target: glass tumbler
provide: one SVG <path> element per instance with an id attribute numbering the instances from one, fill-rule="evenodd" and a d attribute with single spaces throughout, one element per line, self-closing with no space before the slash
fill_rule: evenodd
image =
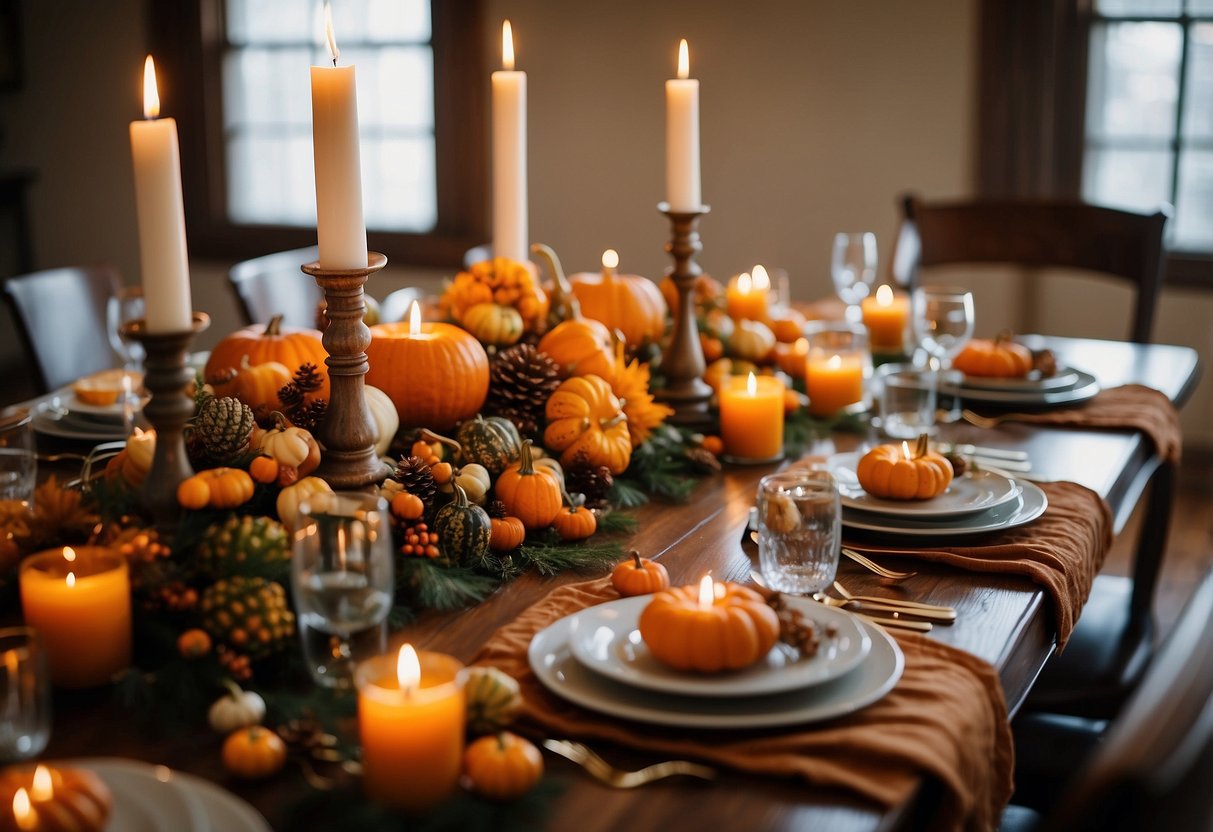
<path id="1" fill-rule="evenodd" d="M 15 500 L 31 506 L 36 486 L 36 458 L 30 410 L 26 409 L 13 409 L 0 415 L 0 500 Z"/>
<path id="2" fill-rule="evenodd" d="M 36 757 L 44 750 L 49 739 L 51 724 L 51 702 L 49 673 L 45 654 L 35 629 L 28 627 L 0 628 L 0 751 L 0 762 L 10 763 Z"/>
<path id="3" fill-rule="evenodd" d="M 869 409 L 871 404 L 868 382 L 872 375 L 873 365 L 866 328 L 861 325 L 835 321 L 812 322 L 806 326 L 807 354 L 805 369 L 806 392 L 809 398 L 809 412 L 816 417 L 830 418 L 842 412 L 862 412 Z"/>
<path id="4" fill-rule="evenodd" d="M 879 404 L 881 430 L 889 437 L 900 439 L 916 439 L 922 433 L 934 434 L 935 428 L 938 394 L 934 371 L 908 364 L 887 364 L 877 368 L 874 383 Z"/>
<path id="5" fill-rule="evenodd" d="M 759 566 L 764 580 L 772 590 L 793 594 L 809 594 L 824 590 L 835 579 L 841 548 L 841 507 L 838 486 L 833 476 L 825 470 L 796 469 L 765 476 L 759 483 L 757 497 L 759 544 Z"/>
<path id="6" fill-rule="evenodd" d="M 339 492 L 312 495 L 300 508 L 300 525 L 293 538 L 292 587 L 305 659 L 315 682 L 327 687 L 350 687 L 355 666 L 360 660 L 382 653 L 386 647 L 387 621 L 394 590 L 393 556 L 386 501 L 367 493 Z"/>

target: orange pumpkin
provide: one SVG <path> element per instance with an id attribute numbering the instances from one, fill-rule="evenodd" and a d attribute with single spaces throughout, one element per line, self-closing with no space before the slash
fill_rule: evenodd
<path id="1" fill-rule="evenodd" d="M 285 763 L 287 755 L 286 745 L 276 732 L 259 725 L 252 725 L 237 730 L 230 734 L 223 744 L 221 753 L 225 768 L 235 776 L 244 779 L 258 779 L 267 777 L 281 770 Z"/>
<path id="2" fill-rule="evenodd" d="M 511 516 L 500 518 L 491 518 L 491 525 L 490 549 L 495 552 L 506 552 L 514 550 L 524 541 L 526 530 L 525 526 L 520 518 Z"/>
<path id="3" fill-rule="evenodd" d="M 231 378 L 225 381 L 212 382 L 216 396 L 233 396 L 250 407 L 259 421 L 265 419 L 274 411 L 281 407 L 277 392 L 292 380 L 293 370 L 278 361 L 269 361 L 254 365 L 250 364 L 247 355 L 241 357 L 240 363 Z"/>
<path id="4" fill-rule="evenodd" d="M 571 276 L 572 291 L 579 301 L 582 316 L 602 322 L 611 331 L 617 330 L 623 333 L 625 341 L 632 347 L 659 340 L 664 332 L 667 309 L 665 300 L 656 284 L 646 278 L 635 275 L 622 275 L 604 265 L 601 273 L 582 273 Z"/>
<path id="5" fill-rule="evenodd" d="M 510 732 L 502 732 L 497 734 L 481 737 L 468 746 L 463 756 L 463 772 L 474 792 L 494 800 L 511 800 L 522 796 L 532 789 L 542 777 L 544 767 L 542 755 L 531 742 Z"/>
<path id="6" fill-rule="evenodd" d="M 687 586 L 664 590 L 656 594 L 639 616 L 639 629 L 643 640 L 656 658 L 675 669 L 709 673 L 746 667 L 764 657 L 779 638 L 780 626 L 776 613 L 756 591 L 734 583 L 715 584 L 711 606 L 701 607 L 699 599 L 700 586 Z"/>
<path id="7" fill-rule="evenodd" d="M 17 822 L 14 812 L 14 799 L 19 789 L 24 789 L 29 799 L 35 791 L 34 782 L 37 769 L 42 768 L 45 774 L 37 776 L 49 778 L 51 798 L 32 802 L 37 814 L 37 823 L 32 828 L 41 832 L 102 832 L 106 827 L 112 804 L 112 794 L 101 778 L 91 771 L 76 769 L 59 769 L 31 765 L 10 767 L 0 773 L 0 830 L 13 830 L 30 828 Z"/>
<path id="8" fill-rule="evenodd" d="M 440 305 L 452 319 L 464 325 L 470 324 L 465 317 L 471 309 L 481 304 L 489 303 L 512 308 L 516 310 L 526 331 L 540 331 L 546 323 L 548 308 L 548 299 L 535 277 L 530 264 L 502 257 L 493 258 L 473 264 L 469 269 L 459 272 L 443 294 Z"/>
<path id="9" fill-rule="evenodd" d="M 540 529 L 549 526 L 562 508 L 562 485 L 552 469 L 533 465 L 530 440 L 523 440 L 519 461 L 506 468 L 496 481 L 495 488 L 496 495 L 510 515 L 519 518 L 527 530 Z"/>
<path id="10" fill-rule="evenodd" d="M 578 495 L 579 499 L 571 498 L 565 493 L 565 504 L 551 523 L 562 540 L 568 542 L 582 540 L 593 535 L 597 527 L 597 518 L 591 511 L 584 506 L 584 495 Z"/>
<path id="11" fill-rule="evenodd" d="M 968 375 L 979 377 L 1004 378 L 1022 378 L 1033 369 L 1032 352 L 1022 345 L 1015 342 L 1006 334 L 1001 334 L 994 339 L 976 339 L 969 341 L 954 360 L 952 366 Z"/>
<path id="12" fill-rule="evenodd" d="M 279 478 L 281 466 L 277 460 L 269 456 L 259 455 L 249 462 L 249 475 L 257 482 L 264 484 L 274 483 Z"/>
<path id="13" fill-rule="evenodd" d="M 605 325 L 595 319 L 575 318 L 560 323 L 547 332 L 539 342 L 538 349 L 556 361 L 562 377 L 591 374 L 609 378 L 613 372 L 614 358 L 611 334 Z"/>
<path id="14" fill-rule="evenodd" d="M 254 366 L 268 362 L 279 362 L 292 372 L 306 362 L 323 369 L 327 355 L 318 330 L 282 326 L 282 316 L 275 316 L 264 328 L 258 325 L 239 330 L 223 338 L 212 350 L 204 369 L 204 378 L 222 377 L 231 369 L 239 370 L 246 356 L 249 365 Z M 313 394 L 326 400 L 329 396 L 329 380 L 326 372 L 320 374 L 323 378 L 323 386 Z"/>
<path id="15" fill-rule="evenodd" d="M 545 409 L 548 425 L 544 433 L 544 444 L 550 449 L 562 451 L 561 462 L 568 467 L 580 452 L 585 454 L 590 462 L 608 467 L 612 474 L 619 474 L 626 470 L 631 459 L 632 445 L 626 416 L 618 399 L 604 379 L 595 374 L 566 379 L 549 398 Z"/>
<path id="16" fill-rule="evenodd" d="M 633 596 L 649 594 L 668 588 L 670 581 L 668 572 L 663 564 L 646 558 L 642 558 L 637 550 L 630 550 L 631 560 L 620 563 L 612 572 L 611 581 L 615 589 L 623 596 Z"/>
<path id="17" fill-rule="evenodd" d="M 900 500 L 923 500 L 932 498 L 944 492 L 953 480 L 953 470 L 949 461 L 937 452 L 929 450 L 928 438 L 924 433 L 919 439 L 912 453 L 906 443 L 882 445 L 872 449 L 861 458 L 857 466 L 856 475 L 863 489 L 877 498 Z"/>
<path id="18" fill-rule="evenodd" d="M 178 487 L 177 494 L 179 504 L 186 509 L 197 510 L 205 508 L 218 509 L 230 509 L 241 505 L 252 498 L 255 487 L 251 476 L 246 471 L 234 468 L 221 467 L 202 471 L 182 481 Z"/>
<path id="19" fill-rule="evenodd" d="M 366 382 L 385 392 L 396 406 L 401 425 L 407 427 L 425 426 L 438 431 L 448 430 L 461 421 L 475 415 L 484 403 L 489 388 L 489 364 L 487 354 L 477 339 L 461 328 L 446 323 L 423 323 L 420 333 L 412 333 L 408 322 L 379 324 L 371 328 L 372 340 L 367 349 L 369 365 Z"/>

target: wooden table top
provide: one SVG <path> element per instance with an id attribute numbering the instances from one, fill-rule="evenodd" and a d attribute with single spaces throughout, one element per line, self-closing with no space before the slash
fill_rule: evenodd
<path id="1" fill-rule="evenodd" d="M 569 783 L 548 821 L 548 829 L 637 830 L 677 828 L 870 830 L 910 824 L 914 807 L 902 807 L 884 816 L 870 805 L 845 794 L 824 792 L 797 781 L 782 781 L 728 773 L 713 787 L 675 777 L 634 791 L 614 791 L 596 784 L 571 764 L 547 754 L 548 768 Z M 881 558 L 890 568 L 916 570 L 919 575 L 904 583 L 909 598 L 957 607 L 959 615 L 954 627 L 936 627 L 930 635 L 982 658 L 999 669 L 1009 706 L 1017 706 L 1053 649 L 1053 633 L 1044 592 L 1025 578 L 969 573 L 926 562 Z M 723 475 L 704 477 L 690 502 L 680 505 L 649 504 L 635 511 L 640 526 L 630 545 L 665 563 L 675 584 L 693 582 L 709 570 L 719 579 L 747 582 L 754 562 L 740 544 L 758 479 L 774 467 L 727 467 Z M 1036 476 L 1080 482 L 1104 497 L 1119 517 L 1137 500 L 1133 479 L 1152 456 L 1152 447 L 1136 432 L 1110 430 L 1087 430 L 1009 423 L 986 432 L 965 424 L 947 426 L 941 439 L 1027 450 Z M 179 768 L 224 783 L 277 821 L 283 806 L 305 788 L 296 773 L 256 787 L 231 783 L 223 775 L 218 758 L 219 737 L 160 737 L 153 742 L 128 730 L 119 711 L 101 702 L 75 699 L 60 703 L 47 757 L 130 756 Z M 1195 352 L 1189 348 L 1053 338 L 1048 341 L 1064 363 L 1092 372 L 1106 388 L 1130 382 L 1149 384 L 1181 405 L 1194 387 L 1199 368 Z M 569 574 L 547 579 L 529 573 L 510 583 L 481 604 L 451 614 L 425 613 L 394 638 L 469 660 L 494 632 L 556 586 L 586 578 Z M 855 592 L 876 586 L 871 575 L 844 560 L 838 576 Z M 856 447 L 864 437 L 842 436 L 815 444 L 814 454 Z M 609 758 L 623 765 L 646 762 L 644 757 L 624 749 L 603 748 Z"/>

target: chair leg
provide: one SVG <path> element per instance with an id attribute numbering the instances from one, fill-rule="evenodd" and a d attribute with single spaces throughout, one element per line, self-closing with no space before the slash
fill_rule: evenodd
<path id="1" fill-rule="evenodd" d="M 1135 627 L 1147 623 L 1152 619 L 1153 599 L 1168 541 L 1176 473 L 1174 463 L 1164 461 L 1156 470 L 1152 479 L 1134 555 L 1133 578 L 1133 590 L 1130 602 L 1130 617 Z"/>

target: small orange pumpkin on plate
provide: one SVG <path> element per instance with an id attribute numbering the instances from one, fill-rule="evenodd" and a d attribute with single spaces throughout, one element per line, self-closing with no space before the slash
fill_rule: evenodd
<path id="1" fill-rule="evenodd" d="M 992 339 L 976 339 L 969 341 L 954 360 L 952 366 L 970 376 L 994 378 L 1023 378 L 1033 369 L 1034 364 L 1031 351 L 1013 340 L 1008 333 L 1003 333 Z"/>
<path id="2" fill-rule="evenodd" d="M 939 453 L 930 450 L 927 435 L 921 434 L 913 452 L 905 442 L 878 446 L 867 452 L 858 462 L 856 472 L 860 485 L 870 494 L 877 498 L 897 500 L 928 500 L 944 492 L 951 483 L 954 475 L 951 463 Z"/>
<path id="3" fill-rule="evenodd" d="M 657 659 L 675 669 L 710 673 L 747 667 L 765 657 L 780 636 L 780 624 L 776 613 L 756 591 L 734 583 L 714 584 L 707 576 L 699 585 L 668 589 L 657 593 L 639 616 L 639 631 L 649 649 Z"/>

